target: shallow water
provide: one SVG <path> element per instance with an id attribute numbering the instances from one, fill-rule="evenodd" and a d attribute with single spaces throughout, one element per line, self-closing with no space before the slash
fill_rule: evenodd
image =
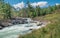
<path id="1" fill-rule="evenodd" d="M 37 24 L 32 23 L 30 24 L 24 24 L 14 25 L 9 27 L 3 28 L 5 29 L 0 30 L 0 38 L 18 38 L 18 35 L 23 35 L 31 32 L 33 30 L 28 30 L 32 27 L 27 27 L 25 26 L 35 25 Z"/>

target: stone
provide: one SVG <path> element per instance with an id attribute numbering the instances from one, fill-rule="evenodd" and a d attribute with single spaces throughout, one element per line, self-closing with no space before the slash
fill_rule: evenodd
<path id="1" fill-rule="evenodd" d="M 2 28 L 2 26 L 0 26 L 0 31 Z"/>

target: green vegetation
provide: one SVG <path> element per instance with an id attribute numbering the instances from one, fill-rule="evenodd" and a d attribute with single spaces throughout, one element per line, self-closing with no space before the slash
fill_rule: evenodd
<path id="1" fill-rule="evenodd" d="M 0 0 L 0 6 L 1 4 L 0 9 L 0 19 L 9 19 L 13 17 L 28 17 L 33 18 L 39 16 L 43 16 L 48 14 L 52 14 L 52 11 L 59 9 L 60 9 L 60 5 L 56 6 L 57 5 L 53 6 L 49 6 L 46 8 L 40 8 L 40 6 L 36 6 L 36 7 L 31 6 L 29 0 L 26 5 L 29 6 L 24 8 L 23 8 L 17 11 L 17 10 L 8 3 L 5 3 L 4 0 Z"/>
<path id="2" fill-rule="evenodd" d="M 0 5 L 0 15 L 2 15 L 4 19 L 10 19 L 11 17 L 11 6 L 8 4 L 3 2 L 5 1 L 1 0 L 0 3 L 1 7 Z"/>
<path id="3" fill-rule="evenodd" d="M 0 19 L 11 19 L 13 17 L 24 17 L 37 18 L 41 20 L 47 20 L 51 22 L 51 23 L 47 25 L 47 26 L 42 28 L 38 30 L 34 30 L 31 34 L 27 34 L 27 35 L 21 37 L 21 36 L 18 38 L 60 38 L 60 13 L 58 12 L 60 12 L 59 8 L 60 10 L 60 5 L 56 6 L 57 5 L 53 6 L 50 6 L 46 8 L 40 8 L 39 6 L 33 7 L 30 5 L 30 2 L 27 2 L 27 5 L 28 7 L 20 9 L 19 11 L 15 10 L 14 7 L 10 6 L 10 4 L 5 3 L 4 0 L 0 0 Z"/>
<path id="4" fill-rule="evenodd" d="M 59 12 L 57 11 L 55 11 L 56 13 L 45 15 L 46 16 L 39 18 L 41 17 L 37 17 L 35 18 L 46 20 L 50 21 L 51 23 L 47 25 L 47 26 L 37 30 L 35 30 L 31 33 L 23 36 L 22 37 L 20 36 L 19 38 L 60 38 L 60 12 L 59 14 L 60 10 Z"/>

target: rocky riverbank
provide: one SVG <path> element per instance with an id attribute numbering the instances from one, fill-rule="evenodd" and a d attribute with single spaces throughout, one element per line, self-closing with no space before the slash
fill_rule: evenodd
<path id="1" fill-rule="evenodd" d="M 20 35 L 23 35 L 31 33 L 33 30 L 37 30 L 38 29 L 46 26 L 47 22 L 45 21 L 39 21 L 33 20 L 30 18 L 11 18 L 13 19 L 1 20 L 0 23 L 0 37 L 2 38 L 17 38 L 19 34 Z M 4 36 L 5 37 L 3 37 L 3 36 Z"/>
<path id="2" fill-rule="evenodd" d="M 13 18 L 5 20 L 0 20 L 0 29 L 4 29 L 3 28 L 15 25 L 19 24 L 23 24 L 34 23 L 39 24 L 38 21 L 34 21 L 30 18 Z"/>

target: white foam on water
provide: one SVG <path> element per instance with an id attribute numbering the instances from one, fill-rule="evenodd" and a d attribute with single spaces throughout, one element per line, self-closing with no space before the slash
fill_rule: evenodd
<path id="1" fill-rule="evenodd" d="M 11 36 L 6 36 L 2 38 L 18 38 L 18 35 L 9 35 Z"/>
<path id="2" fill-rule="evenodd" d="M 19 24 L 19 25 L 13 25 L 14 26 L 7 27 L 1 30 L 0 30 L 0 38 L 17 38 L 18 37 L 18 35 L 24 35 L 24 34 L 31 33 L 32 30 L 29 29 L 38 29 L 41 28 L 41 26 L 37 26 L 37 24 L 36 23 L 29 23 L 29 24 Z M 31 27 L 26 27 L 26 26 L 31 26 Z M 32 26 L 31 25 L 32 25 Z"/>
<path id="3" fill-rule="evenodd" d="M 15 38 L 15 35 L 19 34 L 23 34 L 24 32 L 29 31 L 29 28 L 23 26 L 29 25 L 27 24 L 22 24 L 20 25 L 16 25 L 9 27 L 3 28 L 5 29 L 0 30 L 0 38 L 8 38 L 9 36 L 13 38 L 14 37 Z"/>

